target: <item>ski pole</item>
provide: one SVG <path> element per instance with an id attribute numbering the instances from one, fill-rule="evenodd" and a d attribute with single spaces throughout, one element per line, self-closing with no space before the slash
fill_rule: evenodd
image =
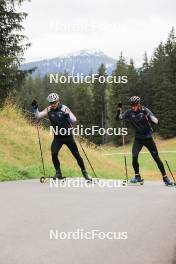
<path id="1" fill-rule="evenodd" d="M 165 162 L 167 166 L 171 176 L 172 176 L 173 182 L 174 180 L 174 185 L 176 185 L 176 181 L 172 171 L 167 160 L 165 160 Z"/>
<path id="2" fill-rule="evenodd" d="M 92 165 L 83 147 L 80 141 L 79 142 L 80 146 L 89 164 L 92 170 L 95 177 L 96 178 L 98 178 Z"/>
<path id="3" fill-rule="evenodd" d="M 163 152 L 160 152 L 160 153 L 162 156 L 169 171 L 174 183 L 174 185 L 176 185 L 176 181 L 173 173 L 170 166 L 168 161 L 167 160 Z"/>
<path id="4" fill-rule="evenodd" d="M 169 163 L 166 158 L 163 152 L 160 152 L 162 156 L 169 171 L 174 183 L 174 185 L 176 185 L 176 181 L 173 173 L 169 164 Z M 155 133 L 156 135 L 156 132 Z"/>
<path id="5" fill-rule="evenodd" d="M 174 182 L 174 185 L 176 185 L 176 181 L 174 175 L 168 162 L 166 158 L 165 157 L 164 153 L 162 152 L 160 152 L 165 162 L 167 167 Z M 154 139 L 155 138 L 156 132 L 155 130 L 155 134 L 154 131 L 150 123 L 149 122 L 148 118 L 146 116 L 146 118 L 148 125 L 154 134 Z"/>
<path id="6" fill-rule="evenodd" d="M 40 149 L 41 159 L 43 171 L 44 176 L 44 178 L 46 174 L 45 173 L 45 169 L 43 155 L 41 143 L 39 129 L 38 125 L 38 121 L 36 121 L 37 133 L 39 145 Z"/>
<path id="7" fill-rule="evenodd" d="M 124 162 L 125 174 L 127 182 L 128 182 L 129 178 L 128 175 L 127 160 L 125 149 L 125 137 L 122 133 L 122 140 L 123 150 Z M 118 108 L 119 110 L 118 109 L 120 116 L 122 113 L 122 102 L 119 102 L 118 104 Z M 122 118 L 121 124 L 122 128 L 124 125 L 124 121 Z"/>
<path id="8" fill-rule="evenodd" d="M 129 180 L 128 175 L 127 160 L 125 149 L 125 137 L 126 136 L 122 135 L 122 142 L 123 146 L 124 158 L 125 172 L 126 180 L 128 181 Z M 124 123 L 125 122 L 122 122 L 122 127 Z"/>

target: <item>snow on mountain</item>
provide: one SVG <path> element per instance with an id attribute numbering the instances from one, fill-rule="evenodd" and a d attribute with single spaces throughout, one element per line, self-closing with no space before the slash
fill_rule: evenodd
<path id="1" fill-rule="evenodd" d="M 112 71 L 115 67 L 116 60 L 110 57 L 105 54 L 100 50 L 94 49 L 88 50 L 84 49 L 77 52 L 71 53 L 64 56 L 60 56 L 55 58 L 41 60 L 39 61 L 35 61 L 23 64 L 22 67 L 23 70 L 29 69 L 35 67 L 37 68 L 33 74 L 33 77 L 38 76 L 43 77 L 47 74 L 54 73 L 62 73 L 66 72 L 70 75 L 75 75 L 78 73 L 83 73 L 84 75 L 88 75 L 91 73 L 97 73 L 97 71 L 101 64 L 103 63 L 105 66 L 108 74 L 112 74 Z"/>

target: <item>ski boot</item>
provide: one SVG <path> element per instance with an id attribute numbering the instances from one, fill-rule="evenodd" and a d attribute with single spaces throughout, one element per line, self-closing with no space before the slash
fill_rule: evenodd
<path id="1" fill-rule="evenodd" d="M 165 175 L 164 177 L 163 175 L 163 180 L 166 186 L 174 186 L 174 183 L 172 182 L 171 181 L 167 175 Z"/>
<path id="2" fill-rule="evenodd" d="M 86 170 L 82 170 L 82 174 L 86 181 L 87 180 L 88 182 L 92 182 L 92 179 L 88 174 Z"/>
<path id="3" fill-rule="evenodd" d="M 130 183 L 135 184 L 139 183 L 139 184 L 143 185 L 144 183 L 144 179 L 141 179 L 141 176 L 138 174 L 136 174 L 130 181 Z"/>
<path id="4" fill-rule="evenodd" d="M 57 180 L 55 179 L 61 180 L 65 180 L 66 178 L 67 177 L 63 177 L 61 171 L 60 170 L 56 170 L 56 173 L 54 177 L 53 176 L 53 180 Z"/>

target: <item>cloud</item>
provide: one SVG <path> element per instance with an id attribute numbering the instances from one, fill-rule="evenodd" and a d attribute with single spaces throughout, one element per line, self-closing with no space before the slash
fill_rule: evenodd
<path id="1" fill-rule="evenodd" d="M 43 58 L 55 57 L 65 53 L 81 49 L 97 48 L 102 50 L 111 56 L 118 57 L 122 50 L 127 59 L 133 57 L 136 62 L 140 64 L 144 52 L 147 51 L 150 56 L 155 48 L 161 41 L 166 39 L 171 27 L 176 23 L 175 12 L 176 2 L 173 0 L 150 0 L 146 1 L 142 0 L 91 0 L 87 1 L 83 0 L 44 0 L 46 1 L 39 0 L 35 1 L 33 0 L 29 3 L 25 3 L 22 8 L 29 14 L 24 25 L 26 29 L 25 33 L 29 38 L 32 43 L 32 47 L 26 52 L 26 59 L 31 60 Z"/>

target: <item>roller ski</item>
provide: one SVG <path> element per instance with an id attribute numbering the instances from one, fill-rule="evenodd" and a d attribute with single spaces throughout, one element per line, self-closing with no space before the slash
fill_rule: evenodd
<path id="1" fill-rule="evenodd" d="M 164 184 L 168 187 L 172 187 L 176 186 L 176 184 L 175 182 L 173 183 L 166 174 L 164 177 L 163 175 L 163 180 Z"/>
<path id="2" fill-rule="evenodd" d="M 132 179 L 128 181 L 128 185 L 144 185 L 144 179 L 142 179 L 140 175 L 135 175 Z"/>
<path id="3" fill-rule="evenodd" d="M 93 178 L 95 179 L 91 178 L 91 177 L 87 172 L 86 170 L 82 170 L 82 174 L 87 183 L 97 184 L 96 183 L 100 180 L 97 178 Z"/>
<path id="4" fill-rule="evenodd" d="M 56 171 L 56 172 L 55 176 L 51 178 L 52 177 L 46 177 L 44 176 L 40 178 L 40 182 L 43 183 L 47 181 L 48 180 L 53 179 L 54 181 L 58 180 L 61 181 L 65 181 L 66 179 L 66 177 L 63 177 L 60 171 Z"/>

